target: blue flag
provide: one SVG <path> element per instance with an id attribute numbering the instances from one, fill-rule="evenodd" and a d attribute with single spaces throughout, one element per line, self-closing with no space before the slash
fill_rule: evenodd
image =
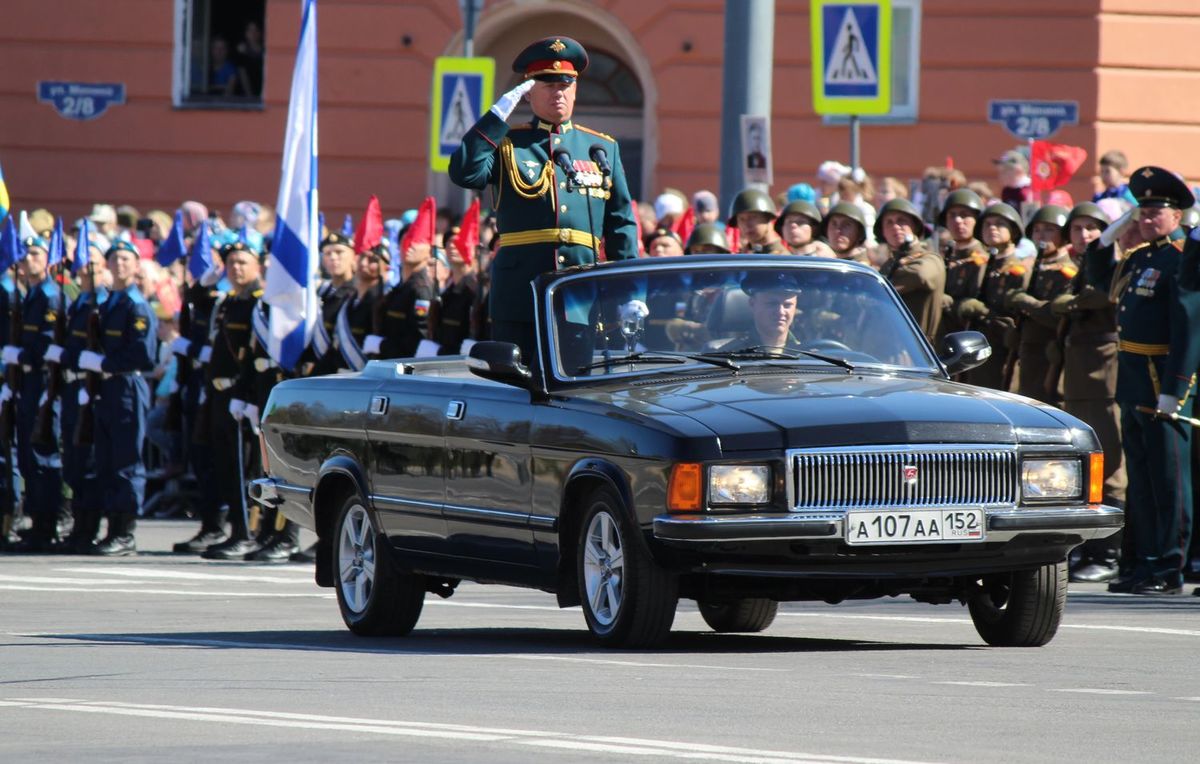
<path id="1" fill-rule="evenodd" d="M 10 200 L 3 174 L 2 168 L 0 168 L 0 217 L 5 217 L 9 215 Z"/>
<path id="2" fill-rule="evenodd" d="M 186 255 L 186 246 L 184 238 L 184 226 L 182 210 L 178 208 L 175 213 L 173 224 L 169 233 L 161 244 L 155 257 L 156 261 L 163 267 L 167 267 Z"/>
<path id="3" fill-rule="evenodd" d="M 49 244 L 48 257 L 48 267 L 52 268 L 62 262 L 64 258 L 65 243 L 63 225 L 61 215 L 56 220 L 55 226 L 52 232 Z"/>
<path id="4" fill-rule="evenodd" d="M 90 245 L 91 223 L 88 218 L 84 218 L 81 225 L 74 255 L 71 270 L 72 276 L 77 276 L 87 265 L 90 259 Z"/>
<path id="5" fill-rule="evenodd" d="M 5 216 L 4 230 L 0 233 L 0 272 L 6 271 L 23 258 L 22 246 L 15 222 L 10 214 Z"/>
<path id="6" fill-rule="evenodd" d="M 208 221 L 202 221 L 198 228 L 188 259 L 187 265 L 189 274 L 197 281 L 209 270 L 213 264 L 210 226 Z"/>
<path id="7" fill-rule="evenodd" d="M 277 209 L 277 220 L 264 290 L 264 301 L 271 305 L 267 353 L 286 371 L 294 368 L 311 339 L 314 326 L 320 315 L 320 303 L 316 292 L 320 237 L 317 203 L 317 29 L 316 0 L 304 0 L 300 36 L 291 89 Z"/>
<path id="8" fill-rule="evenodd" d="M 344 219 L 341 233 L 348 238 L 353 238 L 355 234 L 355 230 L 353 218 L 351 214 L 347 213 Z"/>

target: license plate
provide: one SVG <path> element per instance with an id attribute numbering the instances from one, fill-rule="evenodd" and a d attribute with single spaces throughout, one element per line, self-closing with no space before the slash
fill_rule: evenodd
<path id="1" fill-rule="evenodd" d="M 980 509 L 944 510 L 851 511 L 846 514 L 846 540 L 849 545 L 982 541 L 985 536 L 984 512 Z"/>

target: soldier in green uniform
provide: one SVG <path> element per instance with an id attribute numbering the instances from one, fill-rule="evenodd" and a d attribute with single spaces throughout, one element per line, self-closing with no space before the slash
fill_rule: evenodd
<path id="1" fill-rule="evenodd" d="M 1188 186 L 1171 172 L 1157 167 L 1142 167 L 1131 175 L 1129 190 L 1138 202 L 1137 219 L 1145 244 L 1134 248 L 1117 264 L 1103 248 L 1088 252 L 1087 269 L 1089 283 L 1099 289 L 1107 286 L 1118 317 L 1118 378 L 1116 399 L 1121 411 L 1121 425 L 1128 480 L 1129 510 L 1132 514 L 1136 566 L 1130 577 L 1112 588 L 1137 594 L 1176 594 L 1181 591 L 1192 520 L 1192 488 L 1189 463 L 1192 432 L 1188 426 L 1170 419 L 1171 415 L 1192 416 L 1196 367 L 1200 366 L 1200 242 L 1187 242 L 1180 228 L 1182 212 L 1196 203 Z M 1134 218 L 1128 214 L 1103 234 L 1109 242 Z"/>
<path id="2" fill-rule="evenodd" d="M 775 229 L 791 254 L 827 257 L 832 258 L 836 256 L 831 248 L 817 237 L 821 224 L 821 214 L 814 203 L 803 200 L 795 200 L 783 208 L 775 222 Z"/>
<path id="3" fill-rule="evenodd" d="M 527 364 L 535 359 L 533 300 L 530 282 L 542 272 L 596 262 L 601 249 L 608 260 L 635 258 L 638 252 L 637 229 L 617 142 L 609 136 L 572 123 L 577 78 L 588 66 L 588 54 L 578 42 L 568 37 L 547 37 L 528 46 L 513 62 L 513 69 L 526 81 L 506 94 L 468 131 L 450 160 L 449 176 L 457 185 L 470 189 L 492 188 L 500 244 L 492 265 L 489 309 L 493 340 L 517 343 Z M 522 98 L 528 98 L 535 118 L 528 124 L 511 127 L 505 122 Z"/>
<path id="4" fill-rule="evenodd" d="M 691 233 L 685 247 L 685 254 L 726 254 L 730 252 L 728 242 L 722 229 L 712 223 L 703 223 L 696 226 Z"/>
<path id="5" fill-rule="evenodd" d="M 963 187 L 952 192 L 947 196 L 937 219 L 937 225 L 948 233 L 950 240 L 943 250 L 947 273 L 945 291 L 943 297 L 943 318 L 939 333 L 943 335 L 973 328 L 970 323 L 961 321 L 958 312 L 961 301 L 979 298 L 989 257 L 985 247 L 974 235 L 979 217 L 983 211 L 983 202 L 975 192 Z"/>
<path id="6" fill-rule="evenodd" d="M 1018 259 L 1016 245 L 1024 234 L 1021 218 L 1015 209 L 1003 202 L 987 206 L 980 218 L 975 234 L 989 249 L 989 258 L 978 297 L 965 299 L 959 302 L 957 312 L 959 322 L 982 331 L 992 347 L 992 355 L 984 364 L 966 373 L 964 381 L 970 384 L 1002 390 L 1008 387 L 1004 372 L 1009 351 L 1015 343 L 1016 318 L 1004 307 L 1004 296 L 1012 289 L 1024 290 L 1028 287 L 1030 276 L 1029 269 Z"/>
<path id="7" fill-rule="evenodd" d="M 1070 255 L 1064 231 L 1069 210 L 1057 205 L 1047 205 L 1040 208 L 1026 227 L 1025 234 L 1036 246 L 1038 254 L 1027 290 L 1014 289 L 1005 295 L 1005 308 L 1018 317 L 1017 360 L 1019 371 L 1016 390 L 1019 394 L 1053 404 L 1058 402 L 1059 373 L 1062 367 L 1052 368 L 1046 349 L 1056 344 L 1060 318 L 1054 314 L 1051 304 L 1054 299 L 1067 292 L 1078 270 Z"/>
<path id="8" fill-rule="evenodd" d="M 753 254 L 788 254 L 789 251 L 775 234 L 773 228 L 776 221 L 776 209 L 773 201 L 767 193 L 757 188 L 747 188 L 738 193 L 733 202 L 727 224 L 731 228 L 736 228 L 739 234 L 739 252 Z"/>
<path id="9" fill-rule="evenodd" d="M 867 233 L 865 217 L 858 206 L 849 202 L 840 202 L 831 208 L 822 221 L 820 233 L 837 258 L 850 260 L 868 265 L 872 265 L 865 246 Z"/>
<path id="10" fill-rule="evenodd" d="M 881 267 L 881 273 L 891 282 L 925 335 L 931 342 L 935 340 L 942 315 L 942 306 L 946 275 L 946 269 L 942 257 L 928 247 L 922 239 L 925 232 L 925 224 L 918 209 L 906 199 L 898 198 L 889 201 L 882 207 L 874 225 L 875 238 L 887 247 L 889 258 Z"/>

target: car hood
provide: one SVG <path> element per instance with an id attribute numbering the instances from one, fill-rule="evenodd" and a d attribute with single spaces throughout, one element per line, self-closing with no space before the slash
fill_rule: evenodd
<path id="1" fill-rule="evenodd" d="M 981 443 L 996 444 L 1039 443 L 1070 444 L 1073 439 L 1072 429 L 1087 427 L 1056 409 L 1021 397 L 929 377 L 901 374 L 796 372 L 788 373 L 743 374 L 739 376 L 639 382 L 623 390 L 593 391 L 614 406 L 644 408 L 652 400 L 654 407 L 689 417 L 717 435 L 724 452 L 827 446 L 879 445 L 903 443 Z M 593 397 L 586 391 L 576 391 L 583 398 Z"/>

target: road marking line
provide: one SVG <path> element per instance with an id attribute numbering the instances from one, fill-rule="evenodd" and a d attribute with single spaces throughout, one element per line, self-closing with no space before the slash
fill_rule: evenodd
<path id="1" fill-rule="evenodd" d="M 18 576 L 0 575 L 0 582 L 9 582 L 21 584 L 48 584 L 97 586 L 101 585 L 122 586 L 128 586 L 132 583 L 126 579 L 114 578 L 80 578 L 24 575 Z"/>
<path id="2" fill-rule="evenodd" d="M 1182 636 L 1200 637 L 1200 630 L 1181 629 L 1165 627 L 1146 627 L 1091 624 L 1064 624 L 1059 627 L 1081 630 L 1099 630 L 1138 633 L 1147 633 Z"/>
<path id="3" fill-rule="evenodd" d="M 816 762 L 836 762 L 840 764 L 918 764 L 901 760 L 763 750 L 709 745 L 677 741 L 586 735 L 535 730 L 508 729 L 409 721 L 365 719 L 230 708 L 195 707 L 121 703 L 113 701 L 66 701 L 62 699 L 23 699 L 19 704 L 11 700 L 0 700 L 0 705 L 21 705 L 26 709 L 102 714 L 287 728 L 294 728 L 502 743 L 517 745 L 644 755 L 693 760 L 755 764 L 772 764 Z"/>
<path id="4" fill-rule="evenodd" d="M 94 573 L 102 569 L 106 575 L 110 575 L 141 578 L 153 578 L 191 580 L 207 580 L 232 582 L 236 581 L 315 585 L 311 569 L 305 569 L 302 576 L 290 577 L 263 575 L 250 575 L 236 574 L 230 575 L 185 571 L 173 571 L 141 566 L 121 565 L 117 566 L 72 567 L 56 568 L 56 571 L 72 573 Z"/>
<path id="5" fill-rule="evenodd" d="M 1139 691 L 1103 688 L 1055 688 L 1048 691 L 1055 692 L 1103 695 L 1151 695 L 1155 693 L 1148 691 Z"/>
<path id="6" fill-rule="evenodd" d="M 1200 702 L 1200 697 L 1180 697 L 1174 699 L 1177 700 L 1197 702 Z"/>
<path id="7" fill-rule="evenodd" d="M 869 678 L 903 679 L 901 680 L 914 679 L 920 679 L 920 677 L 913 675 L 890 674 L 878 673 L 860 673 L 851 675 L 853 676 Z"/>
<path id="8" fill-rule="evenodd" d="M 858 620 L 938 624 L 952 624 L 973 626 L 973 622 L 968 618 L 951 618 L 852 614 L 804 612 L 785 612 L 781 611 L 778 616 Z M 1200 637 L 1200 630 L 1193 630 L 1162 627 L 1150 627 L 1090 624 L 1077 624 L 1069 623 L 1060 625 L 1059 629 L 1092 630 L 1100 630 L 1133 633 L 1143 633 L 1179 636 Z"/>
<path id="9" fill-rule="evenodd" d="M 335 594 L 322 592 L 300 593 L 273 592 L 215 591 L 168 589 L 121 589 L 98 587 L 61 587 L 41 586 L 37 587 L 8 584 L 0 584 L 0 590 L 40 592 L 78 592 L 93 593 L 179 595 L 209 597 L 237 597 L 242 598 L 251 597 L 274 598 L 321 598 L 328 599 L 335 598 Z"/>
<path id="10" fill-rule="evenodd" d="M 934 681 L 933 684 L 942 685 L 998 688 L 1013 687 L 1029 687 L 1033 685 L 1023 683 L 995 682 L 993 681 Z"/>

